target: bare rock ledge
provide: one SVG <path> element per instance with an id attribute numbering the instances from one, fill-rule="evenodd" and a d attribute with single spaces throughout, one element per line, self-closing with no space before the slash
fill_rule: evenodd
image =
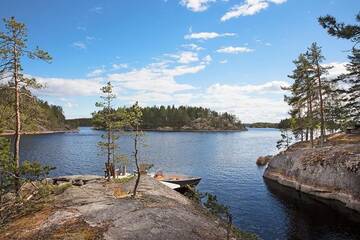
<path id="1" fill-rule="evenodd" d="M 333 144 L 329 144 L 325 147 L 313 149 L 295 145 L 273 157 L 264 173 L 264 177 L 275 181 L 283 185 L 294 188 L 300 191 L 323 198 L 336 200 L 342 202 L 345 206 L 354 210 L 360 212 L 360 141 L 352 141 Z"/>
<path id="2" fill-rule="evenodd" d="M 175 239 L 200 240 L 207 239 L 211 240 L 226 239 L 227 233 L 225 225 L 203 208 L 184 196 L 160 183 L 148 176 L 142 176 L 137 197 L 133 200 L 128 194 L 134 184 L 135 178 L 126 183 L 107 182 L 97 176 L 69 176 L 56 179 L 62 182 L 76 182 L 81 180 L 84 184 L 80 186 L 71 186 L 59 195 L 56 195 L 54 200 L 49 206 L 29 215 L 16 219 L 0 230 L 0 239 L 125 239 L 170 240 Z M 237 236 L 232 231 L 230 239 L 250 239 Z"/>

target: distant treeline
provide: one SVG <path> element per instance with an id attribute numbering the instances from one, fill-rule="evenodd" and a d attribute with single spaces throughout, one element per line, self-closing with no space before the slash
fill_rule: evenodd
<path id="1" fill-rule="evenodd" d="M 257 122 L 255 123 L 251 123 L 243 124 L 247 127 L 252 128 L 279 128 L 279 123 L 275 123 L 263 122 Z"/>
<path id="2" fill-rule="evenodd" d="M 239 129 L 243 128 L 242 122 L 235 117 L 237 116 L 227 113 L 220 113 L 211 110 L 207 108 L 199 107 L 181 106 L 177 107 L 173 106 L 162 106 L 158 107 L 154 106 L 152 107 L 146 107 L 142 109 L 143 113 L 142 124 L 142 128 L 147 129 L 156 129 L 164 127 L 170 127 L 176 129 L 182 129 L 213 130 L 222 129 L 224 130 Z"/>
<path id="3" fill-rule="evenodd" d="M 54 105 L 52 105 L 45 101 L 41 100 L 36 97 L 32 95 L 30 91 L 21 90 L 21 109 L 22 131 L 33 131 L 56 130 L 63 130 L 67 128 L 65 121 L 65 116 L 64 116 L 62 107 Z M 15 95 L 12 88 L 7 85 L 0 85 L 0 130 L 14 130 L 15 122 L 14 106 L 15 102 Z"/>
<path id="4" fill-rule="evenodd" d="M 80 126 L 87 127 L 91 127 L 92 125 L 92 118 L 79 118 L 77 119 L 66 119 L 66 124 L 72 127 L 72 128 L 76 128 Z"/>
<path id="5" fill-rule="evenodd" d="M 147 107 L 141 108 L 143 115 L 142 114 L 141 128 L 145 130 L 240 130 L 245 129 L 241 121 L 236 118 L 236 116 L 228 113 L 218 113 L 207 108 L 199 107 L 181 106 L 177 107 L 173 106 L 154 106 L 152 107 Z M 67 120 L 67 123 L 73 126 L 86 126 L 95 125 L 91 122 L 91 118 L 84 118 L 82 119 L 75 119 Z M 115 111 L 123 111 L 126 107 L 121 107 Z M 95 127 L 101 127 L 100 125 Z"/>

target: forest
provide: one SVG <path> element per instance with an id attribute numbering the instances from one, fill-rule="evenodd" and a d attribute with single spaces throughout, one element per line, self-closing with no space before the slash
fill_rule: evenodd
<path id="1" fill-rule="evenodd" d="M 140 128 L 144 130 L 162 130 L 166 131 L 177 130 L 184 130 L 182 131 L 191 130 L 241 130 L 245 129 L 240 120 L 238 120 L 236 116 L 228 113 L 219 113 L 206 108 L 201 107 L 181 106 L 177 107 L 173 106 L 161 106 L 141 107 L 142 115 Z M 99 112 L 93 114 L 95 120 L 93 122 L 94 126 L 101 128 L 103 127 L 96 122 L 96 116 Z M 115 110 L 119 112 L 127 110 L 126 107 L 121 107 Z"/>
<path id="2" fill-rule="evenodd" d="M 310 46 L 293 61 L 294 66 L 294 70 L 288 77 L 293 80 L 292 84 L 288 87 L 283 88 L 287 93 L 284 98 L 290 107 L 290 118 L 279 123 L 282 130 L 282 138 L 278 143 L 278 148 L 287 148 L 291 142 L 292 136 L 287 132 L 291 130 L 295 139 L 302 142 L 308 140 L 313 148 L 316 145 L 323 146 L 328 134 L 353 128 L 358 128 L 360 120 L 360 49 L 357 47 L 360 42 L 360 24 L 354 25 L 338 22 L 333 16 L 327 15 L 318 19 L 320 25 L 327 30 L 328 34 L 337 38 L 350 40 L 354 46 L 348 52 L 348 62 L 345 66 L 347 72 L 333 78 L 329 77 L 328 72 L 334 67 L 324 63 L 325 57 L 321 47 L 315 42 Z M 356 17 L 356 21 L 360 23 L 360 12 Z"/>
<path id="3" fill-rule="evenodd" d="M 53 105 L 36 97 L 29 92 L 22 88 L 20 102 L 21 100 L 22 124 L 22 132 L 32 132 L 50 130 L 63 130 L 67 128 L 65 121 L 65 117 L 61 106 Z M 0 85 L 0 129 L 5 130 L 15 130 L 15 112 L 14 114 L 15 95 L 13 89 L 8 84 Z"/>

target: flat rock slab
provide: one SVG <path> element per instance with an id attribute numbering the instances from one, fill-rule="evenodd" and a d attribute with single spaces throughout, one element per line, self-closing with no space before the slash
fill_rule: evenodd
<path id="1" fill-rule="evenodd" d="M 226 239 L 227 232 L 224 225 L 215 217 L 203 208 L 182 195 L 148 176 L 144 175 L 141 179 L 136 197 L 132 198 L 129 194 L 135 182 L 135 177 L 126 183 L 120 183 L 108 182 L 102 178 L 98 179 L 94 176 L 68 176 L 64 178 L 70 181 L 77 180 L 88 180 L 86 184 L 79 186 L 73 186 L 67 189 L 61 194 L 56 196 L 50 207 L 16 220 L 0 231 L 0 240 L 4 235 L 6 239 L 115 239 L 182 240 L 200 240 L 207 239 L 211 240 Z M 231 240 L 237 237 L 230 237 Z"/>

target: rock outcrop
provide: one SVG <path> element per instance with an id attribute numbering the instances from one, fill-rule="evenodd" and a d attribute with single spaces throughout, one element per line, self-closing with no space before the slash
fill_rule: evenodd
<path id="1" fill-rule="evenodd" d="M 324 198 L 337 200 L 343 202 L 347 207 L 360 212 L 360 135 L 354 135 L 342 134 L 330 139 L 324 147 L 311 149 L 303 144 L 296 144 L 292 146 L 287 150 L 273 157 L 264 173 L 264 177 L 275 181 L 286 186 L 291 187 L 303 192 Z"/>
<path id="2" fill-rule="evenodd" d="M 268 164 L 269 160 L 270 161 L 272 157 L 271 155 L 266 155 L 268 156 L 261 156 L 257 159 L 256 164 L 259 166 L 263 166 L 267 164 Z"/>
<path id="3" fill-rule="evenodd" d="M 53 179 L 58 182 L 76 183 L 82 181 L 84 185 L 68 187 L 62 194 L 56 195 L 55 199 L 37 211 L 14 220 L 0 228 L 0 239 L 130 239 L 165 240 L 178 239 L 199 240 L 206 239 L 211 240 L 226 239 L 227 233 L 227 228 L 222 222 L 196 203 L 177 192 L 167 187 L 149 176 L 143 175 L 141 179 L 136 199 L 131 198 L 129 194 L 133 187 L 136 178 L 124 183 L 108 182 L 96 176 L 70 176 Z M 240 237 L 234 232 L 230 234 L 230 239 L 255 239 L 250 237 Z"/>

